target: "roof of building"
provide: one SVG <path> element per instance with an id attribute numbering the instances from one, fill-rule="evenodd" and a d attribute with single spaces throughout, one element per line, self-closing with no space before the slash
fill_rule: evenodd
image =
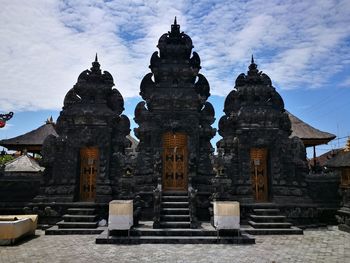
<path id="1" fill-rule="evenodd" d="M 292 132 L 291 137 L 295 136 L 300 138 L 304 143 L 306 147 L 310 146 L 314 146 L 323 144 L 327 144 L 327 143 L 337 137 L 335 135 L 327 132 L 321 131 L 304 122 L 289 112 L 287 111 L 289 118 L 291 122 L 291 126 Z"/>
<path id="2" fill-rule="evenodd" d="M 327 162 L 331 159 L 335 157 L 343 151 L 342 147 L 337 149 L 333 149 L 324 153 L 325 154 L 320 155 L 316 157 L 316 162 L 320 167 L 325 166 Z M 315 160 L 313 159 L 315 158 L 311 158 L 310 160 L 309 158 L 309 164 L 314 165 Z"/>
<path id="3" fill-rule="evenodd" d="M 329 160 L 326 164 L 326 166 L 336 168 L 341 168 L 350 167 L 350 137 L 349 137 L 345 146 L 343 150 L 333 158 Z"/>
<path id="4" fill-rule="evenodd" d="M 45 124 L 36 129 L 22 135 L 8 139 L 0 140 L 0 145 L 10 150 L 22 150 L 28 146 L 42 146 L 43 143 L 47 136 L 50 135 L 58 136 L 58 135 L 55 129 L 54 124 L 52 121 L 47 121 Z"/>
<path id="5" fill-rule="evenodd" d="M 328 161 L 326 164 L 327 167 L 337 168 L 341 168 L 350 167 L 350 151 L 343 151 L 336 156 Z"/>
<path id="6" fill-rule="evenodd" d="M 5 172 L 40 172 L 44 170 L 46 168 L 41 167 L 34 159 L 27 155 L 22 155 L 17 158 L 6 163 L 4 169 Z"/>

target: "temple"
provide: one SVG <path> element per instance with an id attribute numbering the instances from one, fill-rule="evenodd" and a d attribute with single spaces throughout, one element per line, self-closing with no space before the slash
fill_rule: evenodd
<path id="1" fill-rule="evenodd" d="M 322 132 L 304 123 L 286 111 L 283 100 L 267 75 L 259 71 L 253 56 L 247 72 L 238 75 L 234 87 L 225 100 L 224 115 L 220 118 L 218 133 L 223 138 L 217 142 L 217 156 L 210 141 L 216 135 L 216 129 L 212 127 L 215 120 L 214 107 L 207 101 L 211 91 L 207 79 L 200 73 L 201 63 L 199 55 L 194 51 L 191 38 L 181 31 L 175 17 L 171 30 L 160 37 L 157 47 L 150 60 L 150 73 L 146 74 L 140 83 L 140 95 L 142 99 L 136 106 L 134 119 L 137 125 L 134 132 L 139 141 L 129 137 L 130 129 L 129 119 L 123 114 L 124 108 L 123 96 L 114 87 L 113 77 L 106 71 L 102 72 L 97 57 L 90 68 L 79 75 L 77 82 L 66 94 L 61 112 L 52 130 L 43 139 L 42 127 L 30 137 L 41 137 L 41 144 L 34 149 L 43 155 L 40 165 L 45 167 L 40 192 L 33 200 L 27 200 L 25 210 L 29 213 L 38 212 L 42 223 L 59 226 L 47 230 L 46 234 L 65 233 L 98 233 L 98 223 L 107 219 L 108 203 L 112 200 L 132 200 L 135 227 L 141 221 L 151 222 L 152 233 L 163 233 L 158 229 L 185 229 L 190 237 L 198 229 L 203 230 L 202 223 L 213 221 L 213 202 L 228 201 L 239 201 L 241 220 L 246 225 L 245 232 L 255 234 L 301 234 L 302 230 L 293 226 L 320 222 L 333 223 L 340 204 L 338 193 L 339 177 L 336 173 L 310 173 L 306 156 L 305 147 L 327 142 L 334 138 L 333 134 Z M 26 148 L 25 139 L 28 135 L 17 138 L 24 142 L 16 146 L 18 150 Z M 89 230 L 76 231 L 71 229 L 87 226 Z M 15 140 L 3 140 L 0 144 L 9 143 L 15 144 Z M 135 230 L 135 235 L 142 235 L 142 230 Z M 92 213 L 85 217 L 78 214 L 87 212 Z"/>
<path id="2" fill-rule="evenodd" d="M 225 173 L 232 181 L 231 193 L 234 198 L 243 202 L 304 202 L 308 202 L 308 197 L 305 180 L 308 170 L 304 145 L 298 137 L 289 138 L 291 132 L 291 124 L 288 114 L 285 110 L 283 101 L 281 97 L 273 86 L 269 77 L 258 70 L 253 57 L 247 74 L 240 74 L 236 80 L 235 88 L 226 98 L 224 109 L 225 114 L 219 121 L 219 134 L 224 138 L 218 142 L 218 150 L 224 160 Z"/>
<path id="3" fill-rule="evenodd" d="M 42 163 L 45 167 L 43 194 L 36 199 L 45 202 L 75 202 L 79 201 L 100 202 L 107 202 L 118 195 L 118 179 L 124 171 L 120 164 L 123 160 L 124 152 L 129 143 L 125 136 L 129 134 L 129 120 L 126 116 L 121 114 L 124 109 L 123 99 L 118 90 L 113 88 L 114 84 L 111 74 L 106 71 L 102 72 L 96 55 L 95 59 L 90 70 L 85 70 L 79 75 L 77 83 L 67 93 L 64 100 L 64 105 L 56 124 L 57 137 L 52 135 L 48 136 L 44 142 L 42 151 L 43 157 Z"/>
<path id="4" fill-rule="evenodd" d="M 153 212 L 152 198 L 154 188 L 159 195 L 154 198 L 159 207 L 162 192 L 181 191 L 191 193 L 195 188 L 198 193 L 198 200 L 203 200 L 207 209 L 209 204 L 207 200 L 211 193 L 210 181 L 213 176 L 213 169 L 210 158 L 214 150 L 210 142 L 217 131 L 211 127 L 215 119 L 213 106 L 206 100 L 210 95 L 209 83 L 203 75 L 199 73 L 201 68 L 199 55 L 192 51 L 193 46 L 191 38 L 182 32 L 175 19 L 174 23 L 171 27 L 171 31 L 161 36 L 158 43 L 159 52 L 154 52 L 151 58 L 150 65 L 151 72 L 144 77 L 141 83 L 140 94 L 144 100 L 137 105 L 135 111 L 135 120 L 139 127 L 135 129 L 135 135 L 139 138 L 138 155 L 135 168 L 136 194 L 149 194 L 148 198 L 144 198 L 147 203 L 146 207 L 151 207 Z M 160 215 L 154 215 L 157 221 Z"/>

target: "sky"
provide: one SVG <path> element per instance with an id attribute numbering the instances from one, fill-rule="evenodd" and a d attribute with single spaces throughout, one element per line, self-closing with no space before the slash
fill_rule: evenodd
<path id="1" fill-rule="evenodd" d="M 217 1 L 209 0 L 146 1 L 138 0 L 133 1 L 55 0 L 1 0 L 0 21 L 0 113 L 13 111 L 15 115 L 0 132 L 0 139 L 10 138 L 40 127 L 51 114 L 56 120 L 62 107 L 65 94 L 76 82 L 79 74 L 90 67 L 97 51 L 101 68 L 113 74 L 115 86 L 123 95 L 125 102 L 125 113 L 132 122 L 132 129 L 136 125 L 133 121 L 135 105 L 141 100 L 139 94 L 140 82 L 145 74 L 149 73 L 149 61 L 161 35 L 169 30 L 175 16 L 183 31 L 193 39 L 194 50 L 201 56 L 201 72 L 209 80 L 212 96 L 208 99 L 214 105 L 216 117 L 215 128 L 221 116 L 225 97 L 234 87 L 235 80 L 240 73 L 246 73 L 252 53 L 259 69 L 271 77 L 273 85 L 284 99 L 286 109 L 304 121 L 319 129 L 337 135 L 337 139 L 328 144 L 316 147 L 318 154 L 344 145 L 350 133 L 350 68 L 350 0 L 312 0 L 308 1 L 288 0 Z M 213 146 L 221 136 L 217 135 L 212 142 Z"/>

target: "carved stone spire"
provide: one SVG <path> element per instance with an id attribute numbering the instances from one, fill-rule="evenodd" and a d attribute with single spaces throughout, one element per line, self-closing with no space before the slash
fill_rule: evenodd
<path id="1" fill-rule="evenodd" d="M 250 75 L 257 74 L 258 72 L 257 68 L 257 64 L 255 64 L 253 55 L 252 54 L 251 63 L 249 67 L 248 75 Z"/>
<path id="2" fill-rule="evenodd" d="M 100 63 L 99 65 L 98 59 L 97 52 L 95 56 L 95 60 L 92 64 L 92 65 L 91 69 L 92 73 L 99 74 L 101 74 Z"/>
<path id="3" fill-rule="evenodd" d="M 171 30 L 170 35 L 172 36 L 176 36 L 180 35 L 180 25 L 177 24 L 177 20 L 175 15 L 174 22 L 174 23 L 175 24 L 171 25 Z"/>

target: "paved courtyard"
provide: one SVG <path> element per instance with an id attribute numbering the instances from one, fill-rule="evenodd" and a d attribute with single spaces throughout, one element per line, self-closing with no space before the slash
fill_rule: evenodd
<path id="1" fill-rule="evenodd" d="M 160 262 L 164 263 L 173 262 L 183 263 L 188 262 L 277 262 L 350 262 L 350 234 L 339 230 L 334 227 L 312 230 L 306 230 L 303 236 L 257 236 L 255 245 L 161 245 L 157 244 L 129 245 L 95 245 L 95 235 L 87 236 L 72 235 L 68 236 L 45 236 L 43 231 L 37 231 L 37 237 L 22 242 L 16 246 L 0 247 L 0 263 L 25 262 L 119 262 Z"/>

